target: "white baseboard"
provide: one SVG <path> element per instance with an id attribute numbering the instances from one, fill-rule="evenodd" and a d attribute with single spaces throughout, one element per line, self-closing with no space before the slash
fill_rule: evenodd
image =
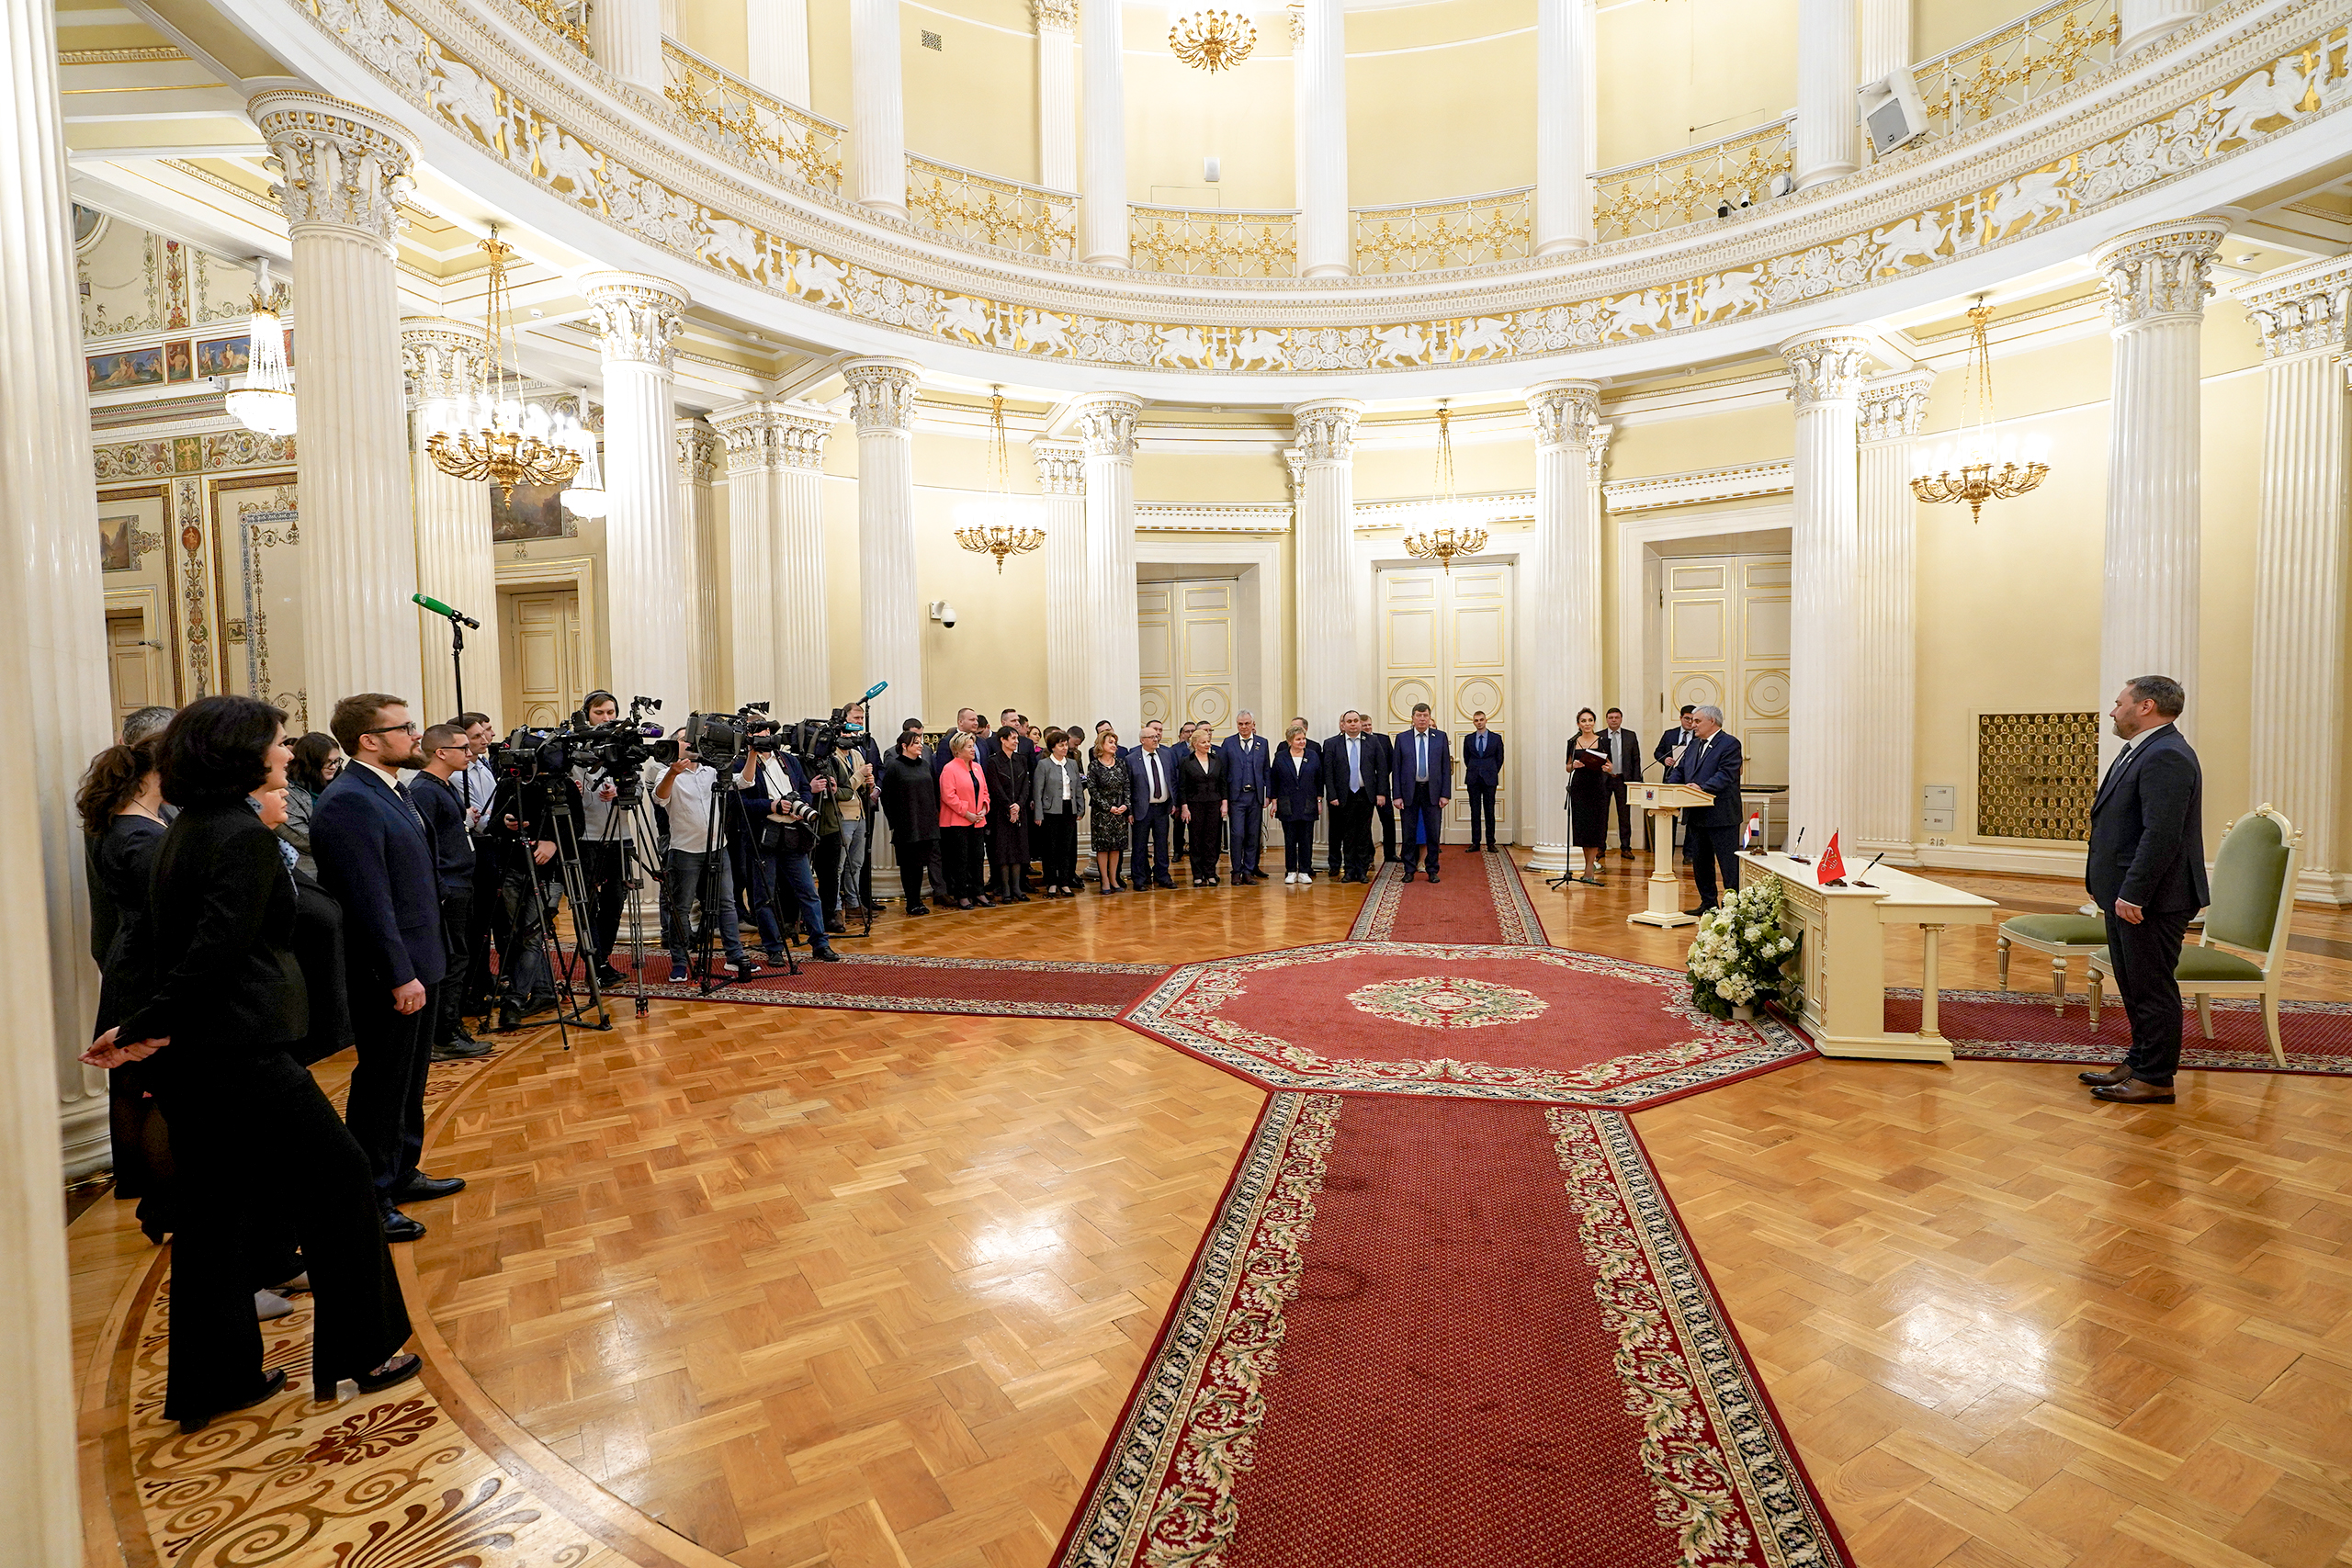
<path id="1" fill-rule="evenodd" d="M 1919 866 L 1994 873 L 2071 877 L 2079 882 L 2086 869 L 2086 847 L 2043 850 L 2003 845 L 1966 844 L 1939 846 L 1914 845 Z"/>
<path id="2" fill-rule="evenodd" d="M 1910 840 L 1882 840 L 1865 838 L 1858 840 L 1851 855 L 1856 863 L 1867 863 L 1871 857 L 1883 855 L 1884 863 L 1900 867 L 1910 867 L 1921 864 L 1917 847 Z"/>
<path id="3" fill-rule="evenodd" d="M 2338 907 L 2352 904 L 2352 873 L 2334 872 L 2322 868 L 2306 868 L 2300 872 L 2297 880 L 2297 902 Z"/>

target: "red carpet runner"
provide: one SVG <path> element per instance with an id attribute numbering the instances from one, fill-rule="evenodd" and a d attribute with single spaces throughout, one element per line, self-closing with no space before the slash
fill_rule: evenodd
<path id="1" fill-rule="evenodd" d="M 1510 855 L 1456 852 L 1443 857 L 1439 882 L 1432 887 L 1424 877 L 1405 884 L 1401 862 L 1385 864 L 1377 874 L 1350 936 L 1351 940 L 1541 945 L 1547 942 L 1540 920 Z"/>
<path id="2" fill-rule="evenodd" d="M 1939 998 L 1939 1027 L 1958 1058 L 2040 1061 L 2106 1065 L 2120 1061 L 2130 1043 L 2129 1025 L 2119 998 L 2109 989 L 2098 1031 L 2090 1029 L 2084 996 L 2076 992 L 2060 1015 L 2046 992 L 1943 991 Z M 2279 1003 L 2281 1040 L 2289 1073 L 2352 1077 L 2352 1002 L 2286 1001 Z M 2194 1069 L 2275 1071 L 2257 1004 L 2251 1000 L 2214 1000 L 2214 1039 L 2206 1040 L 2193 1006 L 2184 1010 L 2182 1066 Z M 1920 1012 L 1917 989 L 1891 990 L 1884 1009 L 1888 1030 L 1917 1030 Z"/>
<path id="3" fill-rule="evenodd" d="M 1768 1568 L 1838 1568 L 1847 1558 L 1626 1121 L 1612 1111 L 1505 1103 L 1283 1094 L 1273 1096 L 1059 1554 L 1060 1568 L 1520 1568 L 1560 1563 L 1617 1568 L 1756 1564 Z"/>
<path id="4" fill-rule="evenodd" d="M 749 1005 L 1104 1020 L 1117 1020 L 1167 972 L 1165 965 L 956 958 L 844 953 L 842 962 L 828 964 L 804 959 L 799 976 L 771 969 L 747 982 L 729 984 L 704 998 L 692 980 L 671 981 L 667 956 L 647 955 L 647 984 L 612 987 L 614 996 L 649 995 L 670 999 L 700 999 Z M 627 972 L 627 956 L 616 953 L 614 961 Z"/>

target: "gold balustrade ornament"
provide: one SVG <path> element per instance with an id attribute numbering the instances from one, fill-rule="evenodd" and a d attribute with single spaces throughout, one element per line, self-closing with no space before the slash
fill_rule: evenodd
<path id="1" fill-rule="evenodd" d="M 718 141 L 794 172 L 786 176 L 820 190 L 839 192 L 842 176 L 842 128 L 765 96 L 721 69 L 664 40 L 664 58 L 670 78 L 663 95 L 688 120 L 715 131 Z"/>
<path id="2" fill-rule="evenodd" d="M 1360 274 L 1430 271 L 1501 260 L 1523 259 L 1532 254 L 1532 188 L 1527 187 L 1444 201 L 1356 209 L 1352 214 L 1355 241 L 1355 270 Z"/>
<path id="3" fill-rule="evenodd" d="M 985 175 L 910 155 L 908 162 L 907 203 L 910 220 L 920 228 L 1023 254 L 1068 261 L 1076 254 L 1076 197 Z"/>
<path id="4" fill-rule="evenodd" d="M 1186 276 L 1291 276 L 1296 274 L 1297 243 L 1296 212 L 1290 211 L 1177 208 L 1136 205 L 1129 209 L 1129 247 L 1135 265 L 1151 271 Z"/>
<path id="5" fill-rule="evenodd" d="M 1654 232 L 1717 216 L 1726 207 L 1734 209 L 1765 201 L 1772 193 L 1774 176 L 1792 174 L 1795 155 L 1793 115 L 1710 143 L 1682 150 L 1663 158 L 1600 172 L 1596 175 L 1596 236 L 1603 241 L 1637 233 Z"/>
<path id="6" fill-rule="evenodd" d="M 2073 82 L 2083 71 L 2107 62 L 2120 34 L 2115 0 L 2057 0 L 2053 3 L 1912 68 L 1912 77 L 1929 118 L 1928 135 L 1943 135 L 1983 120 Z"/>

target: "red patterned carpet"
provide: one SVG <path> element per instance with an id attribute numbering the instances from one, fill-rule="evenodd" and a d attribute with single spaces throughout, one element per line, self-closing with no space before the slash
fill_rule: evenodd
<path id="1" fill-rule="evenodd" d="M 1505 1103 L 1282 1094 L 1272 1098 L 1057 1560 L 1062 1568 L 1215 1563 L 1226 1568 L 1465 1568 L 1569 1563 L 1647 1568 L 1691 1564 L 1838 1568 L 1848 1559 L 1626 1120 L 1616 1112 Z"/>
<path id="2" fill-rule="evenodd" d="M 1941 992 L 1939 1026 L 1959 1058 L 2064 1062 L 2105 1065 L 2120 1061 L 2129 1045 L 2129 1024 L 2112 990 L 2102 1007 L 2100 1029 L 2092 1031 L 2083 996 L 2071 997 L 2063 1015 L 2053 1010 L 2048 993 L 1983 991 Z M 2352 1002 L 2283 1001 L 2280 1005 L 2280 1032 L 2289 1073 L 2352 1077 Z M 2183 1066 L 2191 1069 L 2276 1071 L 2256 1002 L 2233 999 L 2213 1002 L 2214 1039 L 2206 1041 L 2194 1008 L 2185 1008 Z M 1885 1007 L 1886 1028 L 1907 1031 L 1918 1028 L 1919 1002 L 1917 990 L 1891 990 Z"/>
<path id="3" fill-rule="evenodd" d="M 1405 884 L 1401 863 L 1385 863 L 1376 874 L 1351 934 L 1351 940 L 1544 945 L 1548 940 L 1510 856 L 1454 852 L 1442 857 L 1439 884 L 1432 886 L 1424 878 Z"/>
<path id="4" fill-rule="evenodd" d="M 1125 1013 L 1168 970 L 1162 965 L 1102 963 L 975 959 L 844 953 L 842 963 L 827 964 L 803 960 L 800 976 L 775 970 L 725 987 L 704 998 L 692 980 L 672 981 L 667 956 L 646 957 L 647 983 L 612 987 L 614 995 L 700 999 L 749 1005 L 1112 1020 Z M 627 972 L 627 956 L 616 953 L 615 963 Z"/>

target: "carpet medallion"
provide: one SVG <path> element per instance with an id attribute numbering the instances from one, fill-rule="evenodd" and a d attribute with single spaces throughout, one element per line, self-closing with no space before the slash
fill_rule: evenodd
<path id="1" fill-rule="evenodd" d="M 1612 1111 L 1510 1103 L 1279 1094 L 1272 1098 L 1057 1560 L 1061 1568 L 1487 1568 L 1491 1564 L 1604 1563 L 1613 1568 L 1838 1568 L 1848 1559 L 1624 1116 Z"/>

